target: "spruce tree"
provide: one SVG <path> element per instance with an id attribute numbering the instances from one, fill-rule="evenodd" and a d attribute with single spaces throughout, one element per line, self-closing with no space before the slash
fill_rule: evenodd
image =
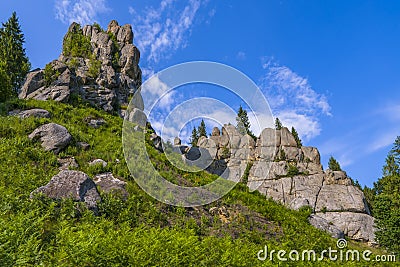
<path id="1" fill-rule="evenodd" d="M 30 64 L 25 52 L 23 45 L 25 41 L 24 36 L 21 29 L 16 12 L 13 12 L 11 16 L 6 23 L 2 23 L 2 27 L 0 30 L 0 60 L 5 72 L 6 72 L 10 79 L 12 88 L 12 94 L 16 95 L 24 80 L 26 75 L 30 69 Z"/>
<path id="2" fill-rule="evenodd" d="M 333 171 L 342 171 L 342 170 L 338 161 L 332 156 L 329 158 L 328 167 L 329 169 Z"/>
<path id="3" fill-rule="evenodd" d="M 197 144 L 199 137 L 198 132 L 195 126 L 192 131 L 191 140 L 191 145 L 194 147 L 198 146 L 197 145 Z"/>
<path id="4" fill-rule="evenodd" d="M 237 111 L 237 116 L 236 118 L 237 124 L 236 128 L 240 134 L 244 135 L 246 134 L 250 135 L 253 139 L 256 139 L 255 135 L 253 133 L 250 128 L 251 126 L 248 116 L 247 111 L 242 108 L 242 106 L 240 106 L 238 112 Z"/>
<path id="5" fill-rule="evenodd" d="M 301 148 L 302 144 L 302 142 L 297 132 L 293 126 L 291 129 L 292 134 L 296 141 L 298 149 L 299 148 Z"/>
<path id="6" fill-rule="evenodd" d="M 283 126 L 280 120 L 278 119 L 280 118 L 276 118 L 275 121 L 275 129 L 277 130 L 281 130 Z"/>
<path id="7" fill-rule="evenodd" d="M 12 95 L 12 88 L 11 81 L 9 77 L 6 72 L 2 66 L 1 61 L 0 64 L 0 102 L 3 102 L 10 98 Z"/>
<path id="8" fill-rule="evenodd" d="M 383 169 L 383 177 L 376 182 L 372 191 L 375 195 L 372 199 L 372 203 L 373 214 L 376 220 L 376 225 L 378 230 L 376 233 L 377 240 L 381 246 L 385 247 L 390 251 L 400 255 L 400 175 L 399 171 L 400 167 L 400 136 L 397 137 L 393 148 L 389 153 L 386 159 L 386 163 Z"/>
<path id="9" fill-rule="evenodd" d="M 206 126 L 204 121 L 202 118 L 202 120 L 199 127 L 198 128 L 197 132 L 198 136 L 198 138 L 203 137 L 201 136 L 207 137 L 207 135 Z"/>

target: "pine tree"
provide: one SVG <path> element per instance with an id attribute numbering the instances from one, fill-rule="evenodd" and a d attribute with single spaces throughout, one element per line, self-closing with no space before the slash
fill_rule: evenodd
<path id="1" fill-rule="evenodd" d="M 329 159 L 328 166 L 329 169 L 333 171 L 342 171 L 342 170 L 339 163 L 332 155 Z"/>
<path id="2" fill-rule="evenodd" d="M 11 81 L 4 68 L 0 62 L 0 102 L 3 102 L 10 98 L 12 94 L 12 88 Z"/>
<path id="3" fill-rule="evenodd" d="M 198 128 L 197 132 L 198 136 L 198 138 L 203 137 L 201 136 L 207 137 L 207 135 L 206 126 L 204 121 L 202 118 L 202 120 L 199 127 Z"/>
<path id="4" fill-rule="evenodd" d="M 301 148 L 302 144 L 302 142 L 297 132 L 293 126 L 291 129 L 292 134 L 296 141 L 298 149 L 299 148 Z"/>
<path id="5" fill-rule="evenodd" d="M 275 129 L 277 130 L 281 130 L 283 126 L 280 120 L 278 119 L 280 118 L 276 118 L 275 121 Z"/>
<path id="6" fill-rule="evenodd" d="M 400 136 L 398 136 L 395 141 L 394 146 L 387 156 L 385 165 L 383 168 L 383 177 L 378 180 L 374 185 L 372 192 L 374 195 L 370 204 L 372 204 L 373 214 L 376 219 L 376 224 L 378 231 L 376 232 L 376 236 L 379 243 L 390 251 L 400 254 L 400 175 L 399 171 L 400 167 Z"/>
<path id="7" fill-rule="evenodd" d="M 236 118 L 237 124 L 236 128 L 240 134 L 244 135 L 246 134 L 250 135 L 253 139 L 256 139 L 255 135 L 253 133 L 250 128 L 251 126 L 248 116 L 247 111 L 242 108 L 242 106 L 240 106 L 238 112 L 237 111 L 237 116 Z"/>
<path id="8" fill-rule="evenodd" d="M 197 144 L 199 137 L 198 132 L 195 126 L 192 131 L 191 140 L 191 145 L 194 147 L 198 146 L 197 145 Z"/>
<path id="9" fill-rule="evenodd" d="M 18 90 L 21 86 L 24 80 L 26 75 L 30 69 L 30 64 L 25 52 L 23 45 L 25 41 L 17 16 L 14 11 L 11 16 L 6 23 L 2 23 L 2 27 L 0 30 L 0 60 L 5 72 L 7 73 L 10 79 L 12 88 L 12 94 L 17 94 Z"/>

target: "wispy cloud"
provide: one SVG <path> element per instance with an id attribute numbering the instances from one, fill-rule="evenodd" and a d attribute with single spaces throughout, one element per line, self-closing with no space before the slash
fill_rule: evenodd
<path id="1" fill-rule="evenodd" d="M 190 0 L 183 6 L 174 0 L 162 0 L 158 7 L 147 7 L 143 9 L 137 10 L 133 7 L 129 7 L 129 11 L 133 18 L 133 22 L 136 38 L 136 43 L 142 53 L 150 64 L 157 64 L 161 59 L 170 57 L 174 51 L 183 48 L 187 45 L 187 39 L 190 35 L 198 11 L 202 4 L 202 0 Z"/>
<path id="2" fill-rule="evenodd" d="M 107 6 L 106 0 L 55 0 L 55 17 L 62 22 L 68 24 L 75 22 L 79 23 L 83 25 L 90 24 L 96 21 L 99 14 L 104 13 L 110 10 Z"/>
<path id="3" fill-rule="evenodd" d="M 262 58 L 262 66 L 265 71 L 265 75 L 261 78 L 260 87 L 266 96 L 268 101 L 275 116 L 279 117 L 285 126 L 293 126 L 297 129 L 299 133 L 304 139 L 308 140 L 320 134 L 321 129 L 318 116 L 323 115 L 331 116 L 330 112 L 331 108 L 325 96 L 316 92 L 312 87 L 307 78 L 301 76 L 286 66 L 280 65 L 272 58 Z"/>
<path id="4" fill-rule="evenodd" d="M 246 53 L 242 51 L 239 51 L 236 56 L 237 59 L 240 60 L 245 60 L 246 58 Z"/>

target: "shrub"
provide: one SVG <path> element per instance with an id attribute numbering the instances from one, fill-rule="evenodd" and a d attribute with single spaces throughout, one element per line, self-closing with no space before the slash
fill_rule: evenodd
<path id="1" fill-rule="evenodd" d="M 89 62 L 89 68 L 88 72 L 89 76 L 95 79 L 99 76 L 101 69 L 101 61 L 96 59 L 95 55 L 92 55 Z"/>
<path id="2" fill-rule="evenodd" d="M 88 58 L 90 57 L 92 52 L 92 48 L 89 37 L 88 36 L 84 36 L 82 31 L 80 25 L 78 24 L 73 31 L 68 32 L 68 33 L 64 39 L 63 46 L 63 54 L 66 56 L 77 57 Z"/>
<path id="3" fill-rule="evenodd" d="M 47 63 L 44 69 L 44 78 L 46 87 L 50 86 L 53 82 L 57 80 L 60 75 L 59 71 L 56 71 L 53 67 L 51 63 Z"/>

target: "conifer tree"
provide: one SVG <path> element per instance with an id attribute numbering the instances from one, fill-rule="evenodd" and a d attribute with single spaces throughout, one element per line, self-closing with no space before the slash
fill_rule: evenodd
<path id="1" fill-rule="evenodd" d="M 291 129 L 291 132 L 296 141 L 298 149 L 299 148 L 302 146 L 302 142 L 297 132 L 293 126 Z"/>
<path id="2" fill-rule="evenodd" d="M 11 84 L 12 90 L 12 94 L 17 94 L 18 90 L 21 86 L 24 80 L 26 75 L 30 69 L 30 64 L 25 52 L 23 45 L 25 41 L 24 36 L 21 29 L 16 12 L 13 12 L 11 16 L 6 23 L 2 23 L 2 27 L 0 30 L 0 64 L 9 77 Z"/>
<path id="3" fill-rule="evenodd" d="M 197 145 L 197 144 L 199 137 L 198 132 L 195 126 L 192 131 L 191 140 L 191 145 L 194 147 L 198 146 Z"/>
<path id="4" fill-rule="evenodd" d="M 10 98 L 12 94 L 12 90 L 11 81 L 9 77 L 6 72 L 2 66 L 2 64 L 0 64 L 0 102 L 3 102 Z"/>
<path id="5" fill-rule="evenodd" d="M 338 161 L 332 156 L 329 158 L 328 167 L 329 169 L 333 171 L 342 171 L 342 170 Z"/>
<path id="6" fill-rule="evenodd" d="M 250 128 L 251 126 L 248 116 L 247 111 L 242 108 L 242 106 L 240 106 L 238 112 L 237 111 L 237 116 L 236 118 L 237 124 L 236 128 L 240 134 L 244 135 L 246 134 L 250 135 L 253 139 L 256 139 L 255 135 L 253 133 Z"/>
<path id="7" fill-rule="evenodd" d="M 207 135 L 206 126 L 204 121 L 202 118 L 202 120 L 199 127 L 198 128 L 197 132 L 198 136 L 198 138 L 203 137 L 201 136 L 207 137 Z"/>
<path id="8" fill-rule="evenodd" d="M 376 182 L 372 191 L 375 195 L 372 197 L 372 201 L 373 215 L 376 220 L 376 225 L 378 230 L 376 233 L 377 240 L 379 244 L 387 248 L 391 252 L 396 253 L 400 256 L 400 175 L 399 171 L 400 167 L 400 136 L 398 136 L 395 141 L 394 146 L 387 156 L 385 165 L 383 168 L 383 177 Z"/>
<path id="9" fill-rule="evenodd" d="M 277 130 L 281 130 L 283 126 L 280 120 L 278 119 L 280 118 L 276 118 L 275 121 L 275 129 Z"/>

